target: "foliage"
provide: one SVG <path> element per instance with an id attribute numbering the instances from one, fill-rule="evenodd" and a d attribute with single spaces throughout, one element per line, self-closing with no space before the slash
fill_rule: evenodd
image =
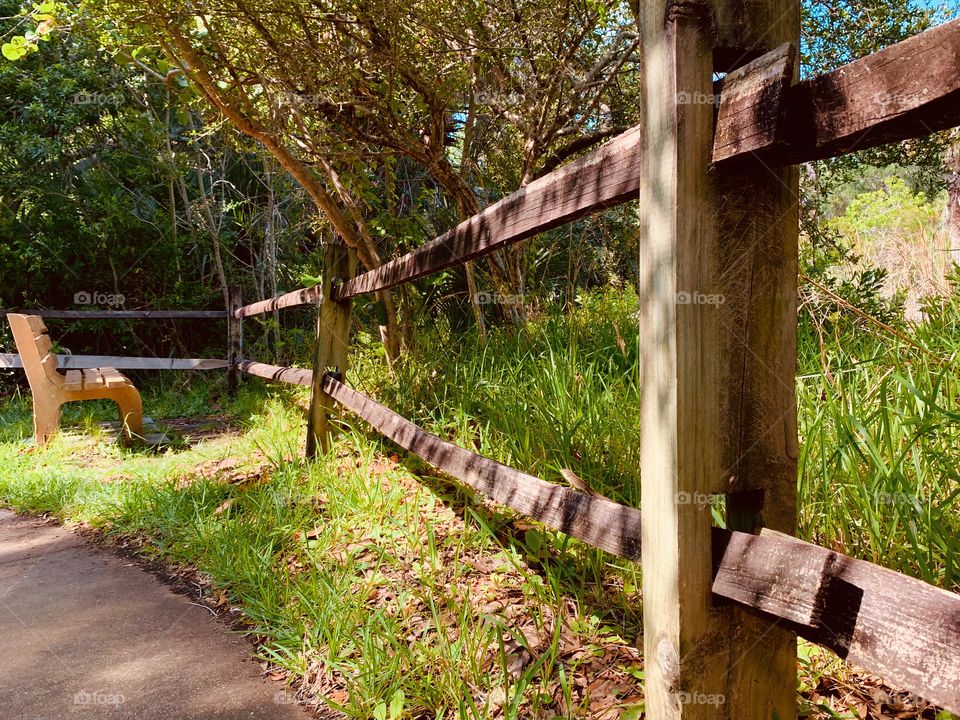
<path id="1" fill-rule="evenodd" d="M 18 25 L 28 25 L 30 29 L 21 34 L 11 35 L 8 41 L 3 43 L 0 47 L 0 51 L 5 58 L 12 61 L 18 60 L 33 52 L 38 52 L 40 42 L 50 42 L 57 20 L 57 12 L 63 9 L 61 3 L 46 1 L 26 5 L 20 12 L 18 16 Z"/>
<path id="2" fill-rule="evenodd" d="M 853 239 L 856 250 L 861 252 L 893 233 L 895 241 L 902 241 L 905 237 L 916 234 L 921 235 L 938 223 L 942 210 L 933 206 L 922 193 L 913 193 L 901 177 L 893 176 L 886 179 L 882 188 L 857 195 L 847 206 L 844 215 L 831 221 L 827 225 Z"/>

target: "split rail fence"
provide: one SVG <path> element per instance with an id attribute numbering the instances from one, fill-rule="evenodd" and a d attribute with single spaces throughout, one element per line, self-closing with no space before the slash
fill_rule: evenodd
<path id="1" fill-rule="evenodd" d="M 798 8 L 794 2 L 650 2 L 640 9 L 646 68 L 645 121 L 605 145 L 530 184 L 408 254 L 356 276 L 356 252 L 335 244 L 326 249 L 321 284 L 236 309 L 236 320 L 295 306 L 318 305 L 317 348 L 313 371 L 240 359 L 239 370 L 274 381 L 313 387 L 307 443 L 311 456 L 328 448 L 331 412 L 351 411 L 381 434 L 468 487 L 522 514 L 591 545 L 642 563 L 647 717 L 755 720 L 796 718 L 796 635 L 809 639 L 892 684 L 960 713 L 960 596 L 884 568 L 793 538 L 797 513 L 795 376 L 797 251 L 797 164 L 921 136 L 960 125 L 960 21 L 947 23 L 824 75 L 797 82 Z M 642 510 L 540 479 L 444 441 L 347 385 L 351 298 L 397 286 L 479 257 L 589 214 L 638 198 L 641 235 Z M 725 496 L 728 529 L 712 527 L 709 507 L 678 501 L 684 494 Z M 677 304 L 678 292 L 724 293 L 722 306 Z M 696 701 L 722 695 L 723 705 Z"/>
<path id="2" fill-rule="evenodd" d="M 513 193 L 416 250 L 357 276 L 356 252 L 342 245 L 327 246 L 321 284 L 242 307 L 235 290 L 228 311 L 47 311 L 45 317 L 227 317 L 228 359 L 91 358 L 92 366 L 226 368 L 263 378 L 313 387 L 307 444 L 310 456 L 327 449 L 336 408 L 352 412 L 389 439 L 477 492 L 580 541 L 642 564 L 646 711 L 651 719 L 763 720 L 796 718 L 796 636 L 808 638 L 891 683 L 960 714 L 960 597 L 911 577 L 796 539 L 796 410 L 794 397 L 798 220 L 796 164 L 926 135 L 960 125 L 960 21 L 947 23 L 824 75 L 797 81 L 798 3 L 786 0 L 643 1 L 639 11 L 645 59 L 645 113 L 641 123 L 600 148 Z M 352 298 L 390 288 L 453 267 L 587 215 L 638 198 L 641 229 L 641 510 L 534 477 L 440 439 L 346 384 Z M 278 309 L 317 304 L 318 311 L 314 370 L 264 364 L 242 357 L 242 320 Z M 724 495 L 727 529 L 713 527 L 709 507 L 679 498 Z M 724 294 L 721 306 L 677 303 L 678 293 Z M 0 356 L 0 367 L 16 366 L 16 356 Z M 86 358 L 65 358 L 82 368 Z"/>

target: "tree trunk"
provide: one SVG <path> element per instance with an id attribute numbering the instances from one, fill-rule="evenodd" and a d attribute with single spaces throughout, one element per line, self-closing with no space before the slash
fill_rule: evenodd
<path id="1" fill-rule="evenodd" d="M 194 49 L 189 39 L 172 23 L 160 28 L 173 41 L 173 47 L 161 39 L 161 45 L 172 61 L 177 63 L 186 76 L 195 82 L 211 103 L 221 111 L 237 130 L 259 142 L 306 191 L 346 244 L 356 249 L 360 260 L 367 269 L 374 269 L 382 264 L 372 239 L 362 224 L 355 224 L 349 213 L 337 205 L 328 191 L 309 167 L 297 157 L 268 129 L 236 107 L 209 73 L 203 60 Z M 395 318 L 395 312 L 389 291 L 383 291 L 380 296 L 387 308 L 388 325 L 381 328 L 381 336 L 386 338 L 385 345 L 388 363 L 392 367 L 398 345 L 396 341 L 396 328 L 390 325 L 391 314 Z"/>

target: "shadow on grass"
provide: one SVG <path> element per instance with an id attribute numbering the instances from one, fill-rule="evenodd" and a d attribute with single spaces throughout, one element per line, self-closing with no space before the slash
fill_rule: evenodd
<path id="1" fill-rule="evenodd" d="M 401 465 L 441 502 L 471 527 L 488 532 L 501 547 L 513 550 L 523 561 L 525 568 L 549 582 L 557 594 L 578 600 L 586 613 L 635 632 L 639 638 L 642 631 L 642 605 L 639 598 L 639 579 L 633 592 L 626 591 L 623 575 L 633 570 L 639 577 L 640 567 L 625 559 L 617 558 L 526 518 L 485 499 L 482 495 L 462 486 L 414 456 L 401 451 Z"/>

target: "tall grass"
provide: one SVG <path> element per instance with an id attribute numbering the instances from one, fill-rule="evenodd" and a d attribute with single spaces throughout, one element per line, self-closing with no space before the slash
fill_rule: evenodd
<path id="1" fill-rule="evenodd" d="M 363 374 L 355 381 L 372 388 L 392 408 L 435 432 L 476 451 L 549 480 L 561 482 L 560 470 L 569 469 L 602 493 L 629 504 L 639 504 L 639 392 L 637 378 L 637 299 L 631 291 L 610 291 L 582 297 L 580 306 L 572 315 L 555 312 L 513 329 L 497 330 L 484 344 L 475 336 L 450 336 L 440 328 L 420 342 L 417 352 L 406 359 L 393 377 L 380 376 L 373 380 Z"/>
<path id="2" fill-rule="evenodd" d="M 912 344 L 880 331 L 846 325 L 823 353 L 810 347 L 818 340 L 802 334 L 802 365 L 797 387 L 802 450 L 799 462 L 800 527 L 804 537 L 951 589 L 959 589 L 960 519 L 957 502 L 960 497 L 960 335 L 957 331 L 960 300 L 954 295 L 929 306 L 926 322 L 905 327 Z"/>

